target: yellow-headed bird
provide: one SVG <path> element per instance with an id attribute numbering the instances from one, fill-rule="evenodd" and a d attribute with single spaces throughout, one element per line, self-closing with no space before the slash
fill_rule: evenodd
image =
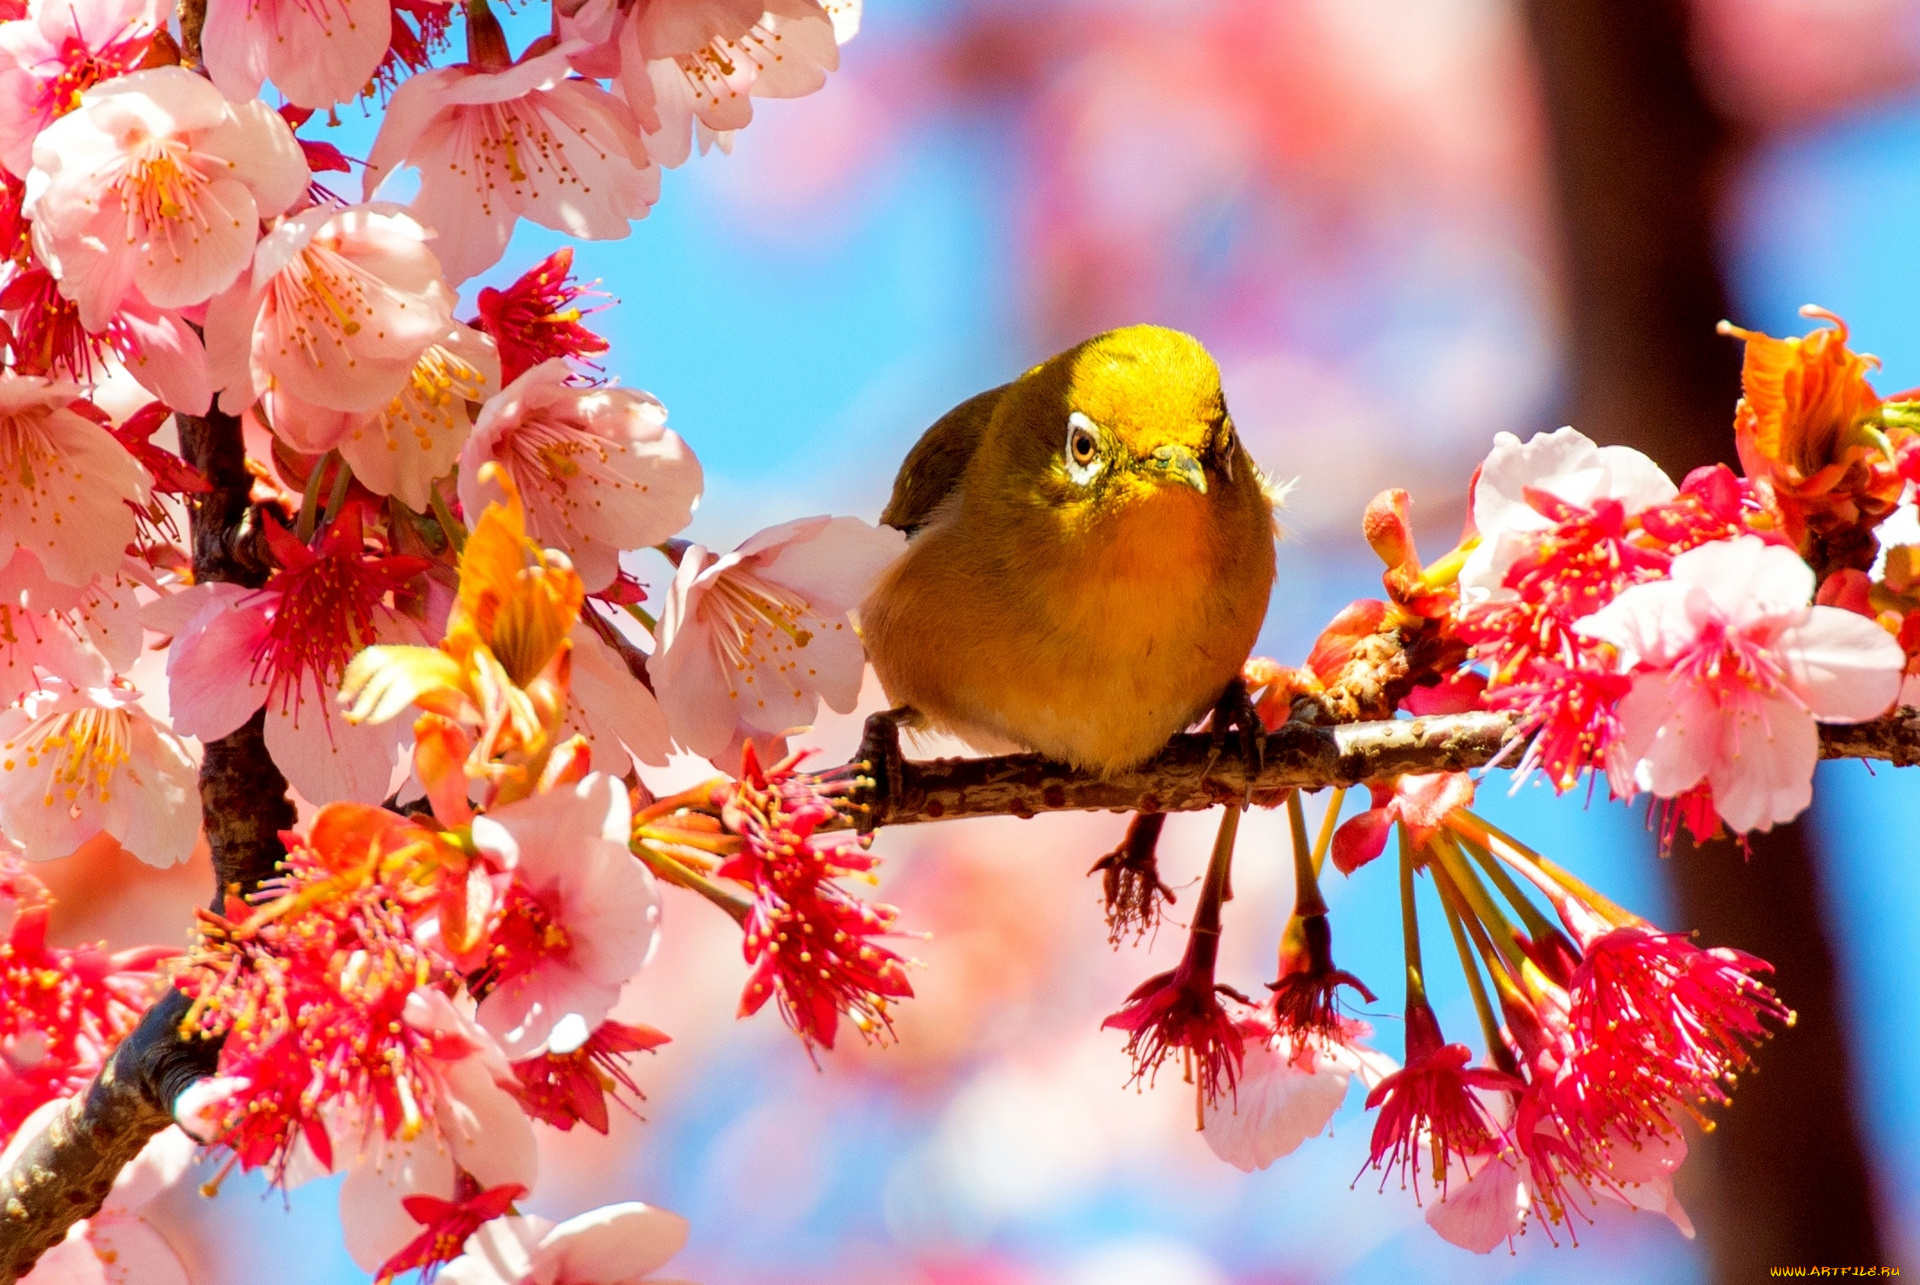
<path id="1" fill-rule="evenodd" d="M 890 700 L 913 711 L 907 725 L 950 731 L 987 750 L 1026 747 L 1081 768 L 1111 773 L 1139 763 L 1212 708 L 1237 674 L 1259 631 L 1275 575 L 1273 495 L 1233 429 L 1216 364 L 1197 339 L 1143 324 L 1098 335 L 952 410 L 929 429 L 904 461 L 881 521 L 909 533 L 910 545 L 861 606 L 867 649 Z"/>

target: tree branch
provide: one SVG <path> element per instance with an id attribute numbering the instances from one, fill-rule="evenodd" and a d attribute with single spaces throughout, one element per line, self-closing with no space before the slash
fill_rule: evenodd
<path id="1" fill-rule="evenodd" d="M 1312 790 L 1387 781 L 1400 775 L 1474 770 L 1511 755 L 1520 737 L 1511 718 L 1497 713 L 1475 713 L 1325 726 L 1290 722 L 1268 734 L 1263 765 L 1252 775 L 1231 739 L 1219 744 L 1206 733 L 1176 735 L 1160 754 L 1134 769 L 1106 778 L 1028 754 L 978 758 L 911 760 L 901 755 L 895 722 L 885 714 L 869 718 L 857 758 L 846 767 L 859 782 L 851 797 L 851 824 L 865 832 L 884 826 L 992 815 L 1031 816 L 1046 812 L 1097 810 L 1151 812 L 1204 810 L 1239 800 L 1263 807 L 1278 806 L 1293 788 Z M 1920 764 L 1920 710 L 1904 707 L 1886 717 L 1865 724 L 1821 727 L 1821 757 L 1877 759 L 1903 766 Z"/>
<path id="2" fill-rule="evenodd" d="M 195 1079 L 214 1072 L 220 1046 L 213 1040 L 182 1038 L 178 1027 L 188 1005 L 184 996 L 170 989 L 110 1056 L 100 1075 L 30 1144 L 0 1180 L 0 1285 L 10 1285 L 66 1234 L 70 1225 L 97 1212 L 120 1169 L 172 1120 L 172 1101 Z M 273 872 L 285 853 L 278 836 L 297 822 L 285 780 L 265 749 L 263 709 L 235 732 L 205 744 L 199 778 L 203 824 L 215 868 L 214 910 L 223 909 L 227 895 L 246 895 Z M 192 499 L 190 516 L 195 579 L 259 586 L 271 570 L 260 551 L 240 423 L 215 410 L 205 417 L 178 416 L 183 457 L 212 483 L 212 491 Z"/>

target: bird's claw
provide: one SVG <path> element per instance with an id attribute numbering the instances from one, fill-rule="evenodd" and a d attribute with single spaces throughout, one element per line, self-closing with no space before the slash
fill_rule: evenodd
<path id="1" fill-rule="evenodd" d="M 1247 794 L 1251 795 L 1253 784 L 1264 769 L 1267 732 L 1243 679 L 1236 675 L 1227 685 L 1216 703 L 1209 722 L 1209 728 L 1216 756 L 1224 750 L 1230 735 L 1234 736 L 1239 755 L 1246 768 Z"/>
<path id="2" fill-rule="evenodd" d="M 887 808 L 901 778 L 904 757 L 900 741 L 900 728 L 916 717 L 913 708 L 904 706 L 872 715 L 866 720 L 857 757 L 860 773 L 848 797 L 858 832 L 870 834 L 885 818 Z"/>

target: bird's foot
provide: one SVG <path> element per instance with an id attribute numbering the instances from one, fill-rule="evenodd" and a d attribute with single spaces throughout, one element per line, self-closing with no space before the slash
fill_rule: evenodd
<path id="1" fill-rule="evenodd" d="M 1236 674 L 1223 691 L 1210 715 L 1209 726 L 1215 758 L 1223 752 L 1231 736 L 1246 768 L 1247 791 L 1250 796 L 1254 781 L 1264 768 L 1267 733 L 1244 680 Z"/>
<path id="2" fill-rule="evenodd" d="M 890 800 L 896 796 L 904 765 L 904 757 L 900 741 L 900 729 L 918 717 L 917 712 L 908 705 L 869 716 L 865 723 L 862 740 L 855 759 L 859 773 L 849 794 L 849 806 L 858 831 L 863 834 L 870 833 L 885 821 Z"/>

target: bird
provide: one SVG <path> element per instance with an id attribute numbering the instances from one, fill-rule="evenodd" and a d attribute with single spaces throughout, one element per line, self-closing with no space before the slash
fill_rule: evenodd
<path id="1" fill-rule="evenodd" d="M 1276 575 L 1276 506 L 1283 493 L 1259 471 L 1232 423 L 1215 360 L 1193 336 L 1155 325 L 1133 325 L 1097 335 L 954 407 L 924 433 L 902 464 L 880 522 L 908 534 L 905 552 L 880 576 L 859 608 L 858 624 L 875 670 L 902 728 L 954 734 L 986 753 L 1023 749 L 1108 777 L 1140 764 L 1224 700 L 1247 699 L 1237 676 L 1260 631 Z"/>

